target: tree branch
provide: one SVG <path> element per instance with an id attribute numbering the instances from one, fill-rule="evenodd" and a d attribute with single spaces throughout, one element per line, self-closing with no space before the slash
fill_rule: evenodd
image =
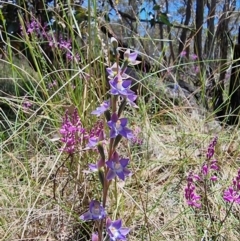
<path id="1" fill-rule="evenodd" d="M 172 23 L 172 27 L 175 28 L 180 28 L 188 30 L 194 32 L 196 31 L 196 29 L 185 25 L 176 23 Z M 134 22 L 136 22 L 138 19 L 137 18 L 126 13 L 119 10 L 118 11 L 118 12 L 121 16 L 123 18 L 128 19 Z M 151 21 L 147 19 L 139 19 L 140 22 L 147 22 L 147 23 Z M 155 23 L 158 24 L 164 25 L 165 24 L 161 21 L 156 20 Z"/>

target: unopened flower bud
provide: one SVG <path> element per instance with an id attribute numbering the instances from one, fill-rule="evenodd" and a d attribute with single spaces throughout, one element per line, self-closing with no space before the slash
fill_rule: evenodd
<path id="1" fill-rule="evenodd" d="M 113 36 L 111 39 L 111 43 L 114 49 L 116 49 L 118 46 L 118 42 Z"/>

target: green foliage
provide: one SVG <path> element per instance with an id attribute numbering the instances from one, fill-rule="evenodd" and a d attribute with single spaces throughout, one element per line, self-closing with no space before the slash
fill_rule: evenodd
<path id="1" fill-rule="evenodd" d="M 170 22 L 168 17 L 166 13 L 164 13 L 160 12 L 158 15 L 158 19 L 159 21 L 164 23 L 164 24 L 168 26 L 172 26 L 172 24 Z"/>
<path id="2" fill-rule="evenodd" d="M 160 5 L 156 4 L 155 6 L 154 4 L 153 10 L 155 11 L 159 11 L 161 9 Z"/>

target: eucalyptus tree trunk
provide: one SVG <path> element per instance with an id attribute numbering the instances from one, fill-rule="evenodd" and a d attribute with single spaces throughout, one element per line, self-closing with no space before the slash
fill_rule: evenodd
<path id="1" fill-rule="evenodd" d="M 223 99 L 224 83 L 226 73 L 226 69 L 230 66 L 227 59 L 230 54 L 231 48 L 231 44 L 230 46 L 228 31 L 229 33 L 229 26 L 231 15 L 235 9 L 236 5 L 231 4 L 235 2 L 230 0 L 225 0 L 223 8 L 223 12 L 219 20 L 218 26 L 216 32 L 217 44 L 216 44 L 219 48 L 220 54 L 218 63 L 219 67 L 220 76 L 217 84 L 215 89 L 214 98 L 214 109 L 218 117 L 221 121 L 225 119 L 225 115 L 235 115 L 240 103 L 237 99 L 237 95 L 239 99 L 240 97 L 238 89 L 238 86 L 236 86 L 237 76 L 236 72 L 237 66 L 234 65 L 238 62 L 234 60 L 232 74 L 230 82 L 229 95 L 229 99 L 225 103 Z M 229 117 L 227 122 L 230 124 L 234 124 L 236 121 L 236 117 Z M 234 59 L 240 56 L 239 52 L 238 47 L 235 47 L 234 55 Z"/>
<path id="2" fill-rule="evenodd" d="M 168 60 L 168 64 L 170 64 L 172 58 L 173 63 L 175 60 L 175 56 L 173 46 L 173 44 L 171 40 L 172 40 L 171 29 L 171 28 L 168 24 L 167 28 L 168 36 L 169 41 L 170 39 L 169 44 L 170 52 L 170 56 Z M 169 4 L 168 0 L 165 0 L 166 10 L 167 15 L 169 12 Z"/>
<path id="3" fill-rule="evenodd" d="M 196 27 L 196 32 L 197 30 L 195 37 L 195 47 L 194 51 L 200 61 L 202 60 L 202 31 L 204 19 L 204 9 L 205 1 L 203 0 L 197 0 L 196 3 L 196 23 L 195 21 Z"/>
<path id="4" fill-rule="evenodd" d="M 188 30 L 185 28 L 183 28 L 181 33 L 180 40 L 179 44 L 178 53 L 179 54 L 183 51 L 185 43 L 186 43 L 187 33 Z M 191 12 L 192 4 L 192 0 L 188 0 L 187 2 L 186 11 L 186 15 L 184 23 L 185 26 L 188 26 L 191 18 Z"/>
<path id="5" fill-rule="evenodd" d="M 228 123 L 231 124 L 237 124 L 237 123 L 239 119 L 239 115 L 240 111 L 239 112 L 240 104 L 240 40 L 236 46 L 235 44 L 234 52 L 232 68 L 231 76 L 230 80 L 229 93 L 229 107 L 228 114 L 230 115 L 228 119 Z M 239 29 L 239 36 L 240 34 L 240 27 Z"/>
<path id="6" fill-rule="evenodd" d="M 216 8 L 216 0 L 211 0 L 211 4 L 208 0 L 207 3 L 208 12 L 207 23 L 207 36 L 205 44 L 204 53 L 207 57 L 207 59 L 211 58 L 213 46 L 214 36 L 214 24 Z"/>

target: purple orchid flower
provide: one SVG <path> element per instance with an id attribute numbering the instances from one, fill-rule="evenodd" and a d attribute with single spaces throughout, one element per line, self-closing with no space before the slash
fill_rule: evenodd
<path id="1" fill-rule="evenodd" d="M 98 108 L 90 113 L 97 116 L 99 116 L 104 113 L 104 112 L 110 108 L 110 100 L 105 100 L 107 101 L 103 101 L 103 103 L 99 106 L 101 107 L 96 107 Z"/>
<path id="2" fill-rule="evenodd" d="M 97 164 L 92 164 L 92 163 L 88 165 L 90 170 L 93 172 L 95 172 L 99 170 L 99 169 L 105 165 L 105 163 L 103 159 L 99 159 L 101 160 L 98 160 Z"/>
<path id="3" fill-rule="evenodd" d="M 108 78 L 111 79 L 118 75 L 121 75 L 122 79 L 126 79 L 129 78 L 129 75 L 125 74 L 126 67 L 125 69 L 121 69 L 120 66 L 117 65 L 117 63 L 115 63 L 110 67 L 106 68 L 108 74 Z"/>
<path id="4" fill-rule="evenodd" d="M 138 96 L 136 95 L 128 95 L 127 99 L 126 99 L 128 104 L 132 107 L 137 108 L 139 108 L 135 102 Z"/>
<path id="5" fill-rule="evenodd" d="M 111 159 L 105 163 L 109 168 L 109 170 L 107 174 L 107 180 L 111 180 L 116 176 L 117 176 L 122 180 L 124 181 L 125 180 L 125 176 L 128 176 L 132 173 L 125 167 L 128 165 L 129 161 L 129 159 L 125 159 L 123 158 L 119 160 L 119 156 L 116 151 L 114 153 Z"/>
<path id="6" fill-rule="evenodd" d="M 106 212 L 102 205 L 101 205 L 99 201 L 93 200 L 90 202 L 89 209 L 86 213 L 85 213 L 80 216 L 80 219 L 83 220 L 98 220 L 102 219 L 106 217 Z"/>
<path id="7" fill-rule="evenodd" d="M 131 96 L 135 96 L 135 93 L 131 90 L 130 89 L 132 81 L 130 80 L 123 80 L 122 76 L 119 73 L 115 78 L 109 81 L 109 83 L 111 87 L 110 93 L 113 95 L 121 95 L 122 97 L 126 97 L 130 96 L 130 99 L 132 98 Z"/>
<path id="8" fill-rule="evenodd" d="M 123 98 L 127 98 L 127 99 L 130 104 L 135 103 L 132 101 L 136 100 L 137 97 L 133 91 L 131 90 L 130 89 L 132 82 L 131 80 L 123 80 L 121 75 L 119 73 L 115 78 L 109 81 L 109 83 L 111 87 L 110 93 L 113 95 L 119 95 L 123 97 Z"/>
<path id="9" fill-rule="evenodd" d="M 124 53 L 124 60 L 128 62 L 129 65 L 136 65 L 140 63 L 142 61 L 137 61 L 136 58 L 137 60 L 138 53 L 136 52 L 130 53 L 130 49 L 127 49 Z"/>
<path id="10" fill-rule="evenodd" d="M 128 139 L 131 139 L 133 136 L 132 131 L 128 128 L 126 126 L 128 121 L 127 118 L 121 118 L 119 119 L 117 114 L 115 113 L 113 113 L 110 121 L 108 121 L 108 126 L 109 126 L 111 130 L 110 131 L 110 138 L 114 138 L 118 135 L 122 135 L 124 137 Z"/>
<path id="11" fill-rule="evenodd" d="M 107 232 L 109 236 L 111 241 L 124 240 L 126 240 L 126 236 L 130 231 L 130 229 L 128 228 L 123 228 L 122 225 L 122 220 L 120 219 L 112 222 L 110 218 L 107 218 L 106 223 Z"/>
<path id="12" fill-rule="evenodd" d="M 93 135 L 89 137 L 88 143 L 87 146 L 87 150 L 88 148 L 90 149 L 94 148 L 99 144 L 104 143 L 104 134 L 103 130 L 101 130 L 99 131 Z"/>

